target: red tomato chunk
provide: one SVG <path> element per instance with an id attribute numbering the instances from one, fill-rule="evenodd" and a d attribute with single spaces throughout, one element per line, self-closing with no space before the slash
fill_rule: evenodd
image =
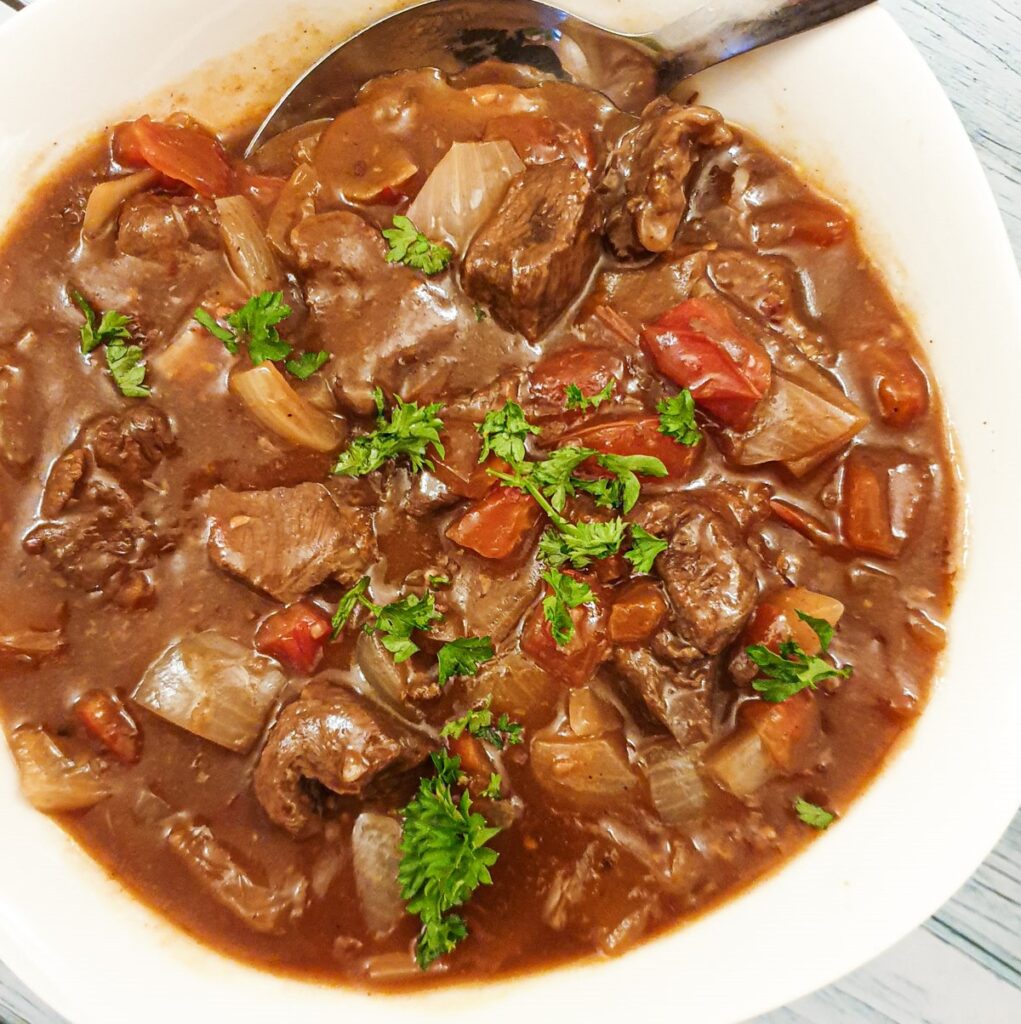
<path id="1" fill-rule="evenodd" d="M 279 661 L 284 665 L 303 674 L 311 673 L 320 660 L 325 645 L 332 631 L 331 621 L 325 612 L 311 602 L 300 601 L 272 614 L 261 623 L 255 635 L 255 645 L 257 650 Z"/>

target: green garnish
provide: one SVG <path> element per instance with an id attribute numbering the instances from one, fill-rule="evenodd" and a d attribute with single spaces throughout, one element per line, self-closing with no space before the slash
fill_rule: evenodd
<path id="1" fill-rule="evenodd" d="M 450 578 L 445 575 L 428 575 L 428 583 L 429 587 L 434 589 L 449 586 L 451 582 Z"/>
<path id="2" fill-rule="evenodd" d="M 439 957 L 449 952 L 468 935 L 463 917 L 449 912 L 464 903 L 479 886 L 493 884 L 489 870 L 498 858 L 498 853 L 485 845 L 501 831 L 489 825 L 481 814 L 473 812 L 470 794 L 464 788 L 457 798 L 453 789 L 463 786 L 459 759 L 441 750 L 431 755 L 436 775 L 421 780 L 418 793 L 402 812 L 401 861 L 398 872 L 402 898 L 406 901 L 408 911 L 418 916 L 423 924 L 414 949 L 419 966 L 424 970 Z"/>
<path id="3" fill-rule="evenodd" d="M 762 671 L 762 675 L 753 682 L 752 687 L 768 702 L 778 703 L 786 700 L 805 689 L 815 690 L 819 682 L 832 678 L 849 678 L 854 670 L 850 665 L 838 669 L 817 655 L 808 655 L 795 640 L 787 640 L 780 643 L 778 655 L 762 644 L 747 647 L 746 652 L 756 666 Z M 798 610 L 797 616 L 809 625 L 819 638 L 821 653 L 826 653 L 833 634 L 832 625 Z"/>
<path id="4" fill-rule="evenodd" d="M 680 444 L 689 447 L 697 445 L 703 438 L 695 419 L 695 404 L 689 389 L 684 389 L 676 395 L 658 403 L 657 410 L 660 416 L 660 432 L 672 438 Z"/>
<path id="5" fill-rule="evenodd" d="M 632 565 L 635 573 L 646 574 L 651 572 L 657 556 L 668 547 L 668 542 L 648 532 L 642 527 L 636 523 L 630 523 L 630 529 L 632 542 L 630 549 L 623 555 Z"/>
<path id="6" fill-rule="evenodd" d="M 800 797 L 795 800 L 794 808 L 800 820 L 807 825 L 819 830 L 826 830 L 835 819 L 834 814 L 815 804 L 809 802 Z"/>
<path id="7" fill-rule="evenodd" d="M 196 309 L 193 314 L 194 320 L 220 341 L 231 354 L 238 354 L 242 342 L 246 343 L 250 359 L 255 366 L 265 361 L 283 362 L 286 370 L 299 379 L 305 380 L 328 360 L 329 354 L 323 351 L 302 353 L 296 358 L 291 358 L 293 347 L 279 335 L 276 325 L 291 315 L 292 310 L 283 300 L 283 293 L 279 291 L 265 291 L 251 298 L 241 307 L 227 316 L 224 325 L 203 308 Z"/>
<path id="8" fill-rule="evenodd" d="M 376 388 L 374 394 L 378 412 L 376 430 L 355 438 L 338 457 L 332 471 L 334 475 L 361 476 L 380 468 L 385 462 L 404 456 L 408 458 L 413 471 L 418 472 L 424 468 L 433 469 L 433 463 L 426 453 L 430 445 L 441 459 L 446 455 L 439 434 L 445 427 L 437 414 L 442 408 L 441 403 L 433 403 L 420 408 L 416 402 L 405 403 L 398 396 L 394 396 L 394 406 L 389 418 L 385 415 L 385 402 L 381 389 Z"/>
<path id="9" fill-rule="evenodd" d="M 621 508 L 624 512 L 630 511 L 637 502 L 640 495 L 641 485 L 636 474 L 657 477 L 665 477 L 668 471 L 662 461 L 655 457 L 638 455 L 626 456 L 607 454 L 597 456 L 597 465 L 614 474 L 614 478 L 576 481 L 577 489 L 592 496 L 599 507 Z"/>
<path id="10" fill-rule="evenodd" d="M 87 355 L 104 344 L 107 367 L 117 387 L 125 397 L 145 398 L 150 394 L 150 390 L 144 383 L 147 368 L 142 361 L 142 348 L 133 342 L 129 317 L 116 311 L 105 311 L 99 318 L 87 299 L 73 287 L 70 291 L 71 298 L 83 314 L 85 321 L 80 328 L 81 352 Z"/>
<path id="11" fill-rule="evenodd" d="M 595 596 L 589 584 L 577 579 L 554 568 L 550 568 L 541 576 L 549 585 L 552 592 L 543 599 L 542 604 L 545 617 L 549 624 L 552 637 L 558 646 L 563 646 L 570 642 L 575 632 L 574 621 L 569 611 L 584 604 L 595 603 Z"/>
<path id="12" fill-rule="evenodd" d="M 569 445 L 553 450 L 545 460 L 520 467 L 521 471 L 527 474 L 532 485 L 540 489 L 549 502 L 558 513 L 563 510 L 567 497 L 574 495 L 583 482 L 574 476 L 574 471 L 586 460 L 598 454 L 595 450 L 574 445 Z"/>
<path id="13" fill-rule="evenodd" d="M 491 410 L 476 428 L 483 440 L 478 462 L 482 463 L 492 454 L 515 466 L 525 461 L 525 443 L 529 434 L 540 434 L 540 428 L 528 422 L 520 405 L 508 399 L 501 410 Z"/>
<path id="14" fill-rule="evenodd" d="M 441 687 L 452 677 L 476 674 L 480 666 L 494 657 L 494 650 L 490 636 L 484 637 L 462 637 L 446 643 L 439 649 L 437 656 L 439 669 L 438 682 Z"/>
<path id="15" fill-rule="evenodd" d="M 443 738 L 458 738 L 466 731 L 471 735 L 499 749 L 523 743 L 523 726 L 510 720 L 507 713 L 502 713 L 496 723 L 490 709 L 491 697 L 487 697 L 483 703 L 470 710 L 463 715 L 446 723 L 439 734 Z"/>
<path id="16" fill-rule="evenodd" d="M 484 308 L 479 304 L 477 303 L 473 305 L 473 311 L 476 321 L 480 323 L 487 319 L 488 314 Z"/>
<path id="17" fill-rule="evenodd" d="M 623 542 L 627 526 L 625 521 L 618 517 L 605 522 L 558 523 L 558 531 L 547 530 L 539 540 L 539 553 L 544 562 L 555 569 L 569 562 L 575 568 L 584 568 L 594 560 L 610 557 L 618 553 Z"/>
<path id="18" fill-rule="evenodd" d="M 585 396 L 578 385 L 573 383 L 566 385 L 565 390 L 565 409 L 569 411 L 573 410 L 584 411 L 596 408 L 611 397 L 616 387 L 616 380 L 611 378 L 601 390 L 589 396 Z"/>
<path id="19" fill-rule="evenodd" d="M 428 275 L 436 274 L 446 268 L 452 256 L 451 250 L 447 246 L 431 242 L 425 235 L 420 232 L 409 218 L 403 215 L 395 215 L 392 222 L 394 227 L 381 231 L 390 246 L 385 260 L 390 263 L 400 263 L 419 270 Z"/>
<path id="20" fill-rule="evenodd" d="M 338 637 L 346 625 L 355 608 L 360 605 L 369 612 L 370 618 L 363 627 L 365 633 L 380 633 L 383 646 L 392 654 L 396 664 L 405 661 L 418 651 L 419 647 L 410 639 L 415 630 L 428 631 L 433 622 L 442 620 L 442 615 L 435 609 L 435 598 L 431 592 L 421 597 L 411 594 L 383 606 L 377 605 L 366 596 L 370 578 L 364 577 L 341 597 L 332 620 L 334 640 Z"/>
<path id="21" fill-rule="evenodd" d="M 480 798 L 485 799 L 498 800 L 502 799 L 502 779 L 500 774 L 494 772 L 490 774 L 490 779 L 486 787 L 480 793 Z"/>

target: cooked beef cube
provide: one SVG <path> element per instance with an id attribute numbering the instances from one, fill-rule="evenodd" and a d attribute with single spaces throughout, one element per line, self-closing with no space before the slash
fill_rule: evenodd
<path id="1" fill-rule="evenodd" d="M 579 294 L 598 258 L 598 204 L 586 175 L 571 161 L 562 160 L 528 169 L 513 182 L 496 213 L 481 228 L 467 251 L 464 267 L 464 285 L 469 294 L 488 307 L 504 323 L 533 341 L 543 334 Z"/>
<path id="2" fill-rule="evenodd" d="M 376 550 L 370 513 L 361 508 L 338 505 L 328 489 L 320 483 L 308 482 L 292 487 L 280 487 L 263 491 L 234 492 L 220 486 L 209 494 L 209 554 L 215 565 L 287 604 L 330 577 L 348 586 L 357 580 L 375 558 Z"/>
<path id="3" fill-rule="evenodd" d="M 623 136 L 615 150 L 600 190 L 605 217 L 606 237 L 613 252 L 620 257 L 633 257 L 668 249 L 687 210 L 691 171 L 705 149 L 729 144 L 734 136 L 718 112 L 702 106 L 682 106 L 661 95 L 646 107 L 637 126 Z"/>
<path id="4" fill-rule="evenodd" d="M 663 578 L 671 604 L 674 622 L 681 638 L 705 655 L 717 654 L 738 634 L 754 607 L 758 592 L 755 556 L 741 535 L 740 529 L 730 513 L 713 507 L 707 500 L 687 494 L 663 496 L 640 505 L 632 518 L 648 531 L 669 540 L 669 546 L 656 560 L 655 569 Z"/>
<path id="5" fill-rule="evenodd" d="M 318 811 L 330 793 L 346 796 L 370 797 L 375 783 L 419 765 L 428 755 L 433 745 L 430 738 L 354 691 L 321 678 L 309 683 L 299 698 L 285 708 L 270 731 L 254 775 L 254 790 L 269 819 L 295 835 L 312 831 L 318 821 Z"/>
<path id="6" fill-rule="evenodd" d="M 689 647 L 676 658 L 668 657 L 669 639 L 665 644 L 654 642 L 651 650 L 644 647 L 619 647 L 614 652 L 613 663 L 620 674 L 656 718 L 665 725 L 679 742 L 685 745 L 710 738 L 712 722 L 712 698 L 714 679 L 714 660 Z"/>
<path id="7" fill-rule="evenodd" d="M 192 244 L 209 249 L 219 248 L 219 236 L 213 212 L 209 204 L 199 199 L 146 192 L 126 200 L 120 213 L 116 244 L 118 249 L 125 254 L 146 258 L 165 259 L 168 253 Z"/>
<path id="8" fill-rule="evenodd" d="M 89 466 L 89 452 L 83 448 L 77 448 L 65 453 L 57 459 L 52 468 L 44 488 L 40 509 L 43 518 L 50 519 L 56 518 L 65 508 L 75 493 Z"/>
<path id="9" fill-rule="evenodd" d="M 174 432 L 165 415 L 153 406 L 147 405 L 134 407 L 125 414 L 107 416 L 86 428 L 82 439 L 91 449 L 97 466 L 110 472 L 125 486 L 141 483 L 174 444 Z"/>

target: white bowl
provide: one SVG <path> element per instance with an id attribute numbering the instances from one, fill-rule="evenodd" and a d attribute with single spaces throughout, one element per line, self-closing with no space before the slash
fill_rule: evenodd
<path id="1" fill-rule="evenodd" d="M 454 1014 L 483 1014 L 488 1022 L 550 1019 L 559 1012 L 595 1022 L 634 1018 L 719 1024 L 744 1019 L 819 987 L 877 954 L 929 915 L 964 881 L 1005 828 L 1021 796 L 1021 694 L 1016 667 L 1017 570 L 1021 567 L 1021 463 L 1016 416 L 1021 365 L 1021 294 L 1016 269 L 995 205 L 960 123 L 921 58 L 883 10 L 876 8 L 704 74 L 698 84 L 704 99 L 800 162 L 807 174 L 855 210 L 867 245 L 924 338 L 956 433 L 965 473 L 970 538 L 941 678 L 919 725 L 846 819 L 772 877 L 710 915 L 614 961 L 571 967 L 502 982 L 390 998 L 303 983 L 256 971 L 192 941 L 121 890 L 52 823 L 20 800 L 9 759 L 0 757 L 0 957 L 43 999 L 76 1024 L 322 1022 L 345 1020 L 448 1022 Z M 383 13 L 387 5 L 356 0 L 284 3 L 277 0 L 39 0 L 0 31 L 0 224 L 7 220 L 26 191 L 84 136 L 123 116 L 185 107 L 222 126 L 266 103 L 329 42 Z M 632 0 L 625 15 L 614 0 L 578 0 L 564 5 L 627 31 L 653 28 L 684 6 L 675 0 Z"/>

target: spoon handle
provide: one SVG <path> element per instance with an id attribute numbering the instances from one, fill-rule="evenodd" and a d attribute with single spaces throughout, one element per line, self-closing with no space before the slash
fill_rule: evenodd
<path id="1" fill-rule="evenodd" d="M 729 58 L 781 39 L 790 37 L 868 5 L 875 0 L 716 0 L 700 4 L 688 14 L 654 33 L 651 39 L 663 53 L 660 88 L 666 92 L 680 80 Z"/>

